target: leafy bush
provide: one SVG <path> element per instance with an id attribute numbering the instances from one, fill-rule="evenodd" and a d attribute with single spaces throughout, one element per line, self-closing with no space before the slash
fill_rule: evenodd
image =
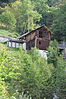
<path id="1" fill-rule="evenodd" d="M 51 99 L 53 97 L 53 93 L 55 93 L 60 97 L 64 97 L 65 99 L 64 93 L 63 95 L 60 93 L 64 92 L 61 90 L 65 90 L 65 84 L 66 80 L 65 80 L 66 75 L 65 68 L 66 68 L 65 66 L 65 62 L 62 57 L 59 57 L 57 58 L 58 62 L 57 60 L 57 65 L 56 67 L 51 64 L 48 64 L 47 60 L 43 59 L 45 58 L 39 57 L 41 56 L 37 53 L 36 49 L 32 49 L 29 53 L 29 54 L 25 51 L 21 49 L 21 48 L 17 50 L 9 49 L 2 45 L 0 45 L 1 46 L 0 53 L 0 81 L 1 79 L 0 84 L 3 87 L 0 90 L 0 97 L 7 97 L 7 99 L 19 99 L 19 96 L 25 98 L 22 96 L 26 96 L 26 98 L 32 97 L 32 99 L 42 99 L 47 98 Z M 63 84 L 63 88 L 62 86 Z"/>
<path id="2" fill-rule="evenodd" d="M 16 20 L 14 14 L 9 11 L 7 11 L 3 12 L 0 16 L 0 23 L 4 24 L 7 29 L 11 29 L 15 28 L 16 24 Z"/>

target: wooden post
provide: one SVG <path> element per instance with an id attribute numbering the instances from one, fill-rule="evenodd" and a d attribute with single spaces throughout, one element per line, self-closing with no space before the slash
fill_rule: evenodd
<path id="1" fill-rule="evenodd" d="M 12 40 L 11 42 L 11 48 L 12 46 Z"/>
<path id="2" fill-rule="evenodd" d="M 37 35 L 35 38 L 35 49 L 37 46 Z"/>

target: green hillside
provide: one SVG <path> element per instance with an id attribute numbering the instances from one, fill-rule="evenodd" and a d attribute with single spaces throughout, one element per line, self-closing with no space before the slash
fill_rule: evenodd
<path id="1" fill-rule="evenodd" d="M 60 99 L 66 99 L 66 94 L 64 93 L 66 90 L 66 88 L 63 86 L 66 86 L 66 78 L 65 80 L 66 75 L 65 71 L 66 67 L 65 66 L 65 61 L 61 58 L 63 57 L 58 57 L 57 55 L 55 56 L 56 53 L 52 54 L 56 57 L 51 57 L 49 61 L 50 61 L 50 63 L 46 62 L 48 61 L 41 57 L 39 57 L 39 53 L 37 53 L 36 49 L 32 49 L 29 53 L 29 54 L 25 51 L 21 49 L 15 50 L 16 49 L 6 47 L 6 45 L 2 44 L 0 44 L 0 87 L 1 85 L 0 92 L 0 99 L 19 99 L 20 95 L 21 95 L 22 99 L 31 99 L 26 97 L 32 97 L 32 99 L 52 99 L 52 96 L 55 91 L 58 92 Z M 55 63 L 56 61 L 56 66 L 51 64 L 53 60 Z M 53 53 L 52 51 L 51 53 Z M 57 61 L 56 59 L 57 57 Z M 56 90 L 57 89 L 59 90 Z"/>
<path id="2" fill-rule="evenodd" d="M 0 29 L 0 36 L 9 36 L 15 38 L 16 38 L 20 35 L 16 32 L 13 32 L 8 30 Z"/>
<path id="3" fill-rule="evenodd" d="M 14 38 L 18 38 L 20 35 L 32 30 L 35 29 L 40 26 L 45 25 L 52 31 L 51 36 L 51 41 L 48 49 L 47 50 L 47 60 L 41 57 L 37 51 L 35 50 L 37 49 L 32 49 L 29 51 L 25 51 L 21 48 L 15 49 L 17 48 L 13 48 L 7 47 L 6 43 L 4 43 L 0 42 L 0 99 L 56 99 L 56 97 L 56 96 L 60 98 L 57 98 L 58 99 L 66 99 L 66 60 L 62 53 L 66 53 L 66 10 L 66 0 L 0 0 L 0 36 L 8 36 Z M 61 44 L 63 41 L 63 47 L 65 51 L 62 51 L 62 49 L 58 50 L 58 45 L 61 41 Z M 32 44 L 28 42 L 25 44 L 30 45 Z M 45 41 L 50 40 L 46 38 L 46 40 L 44 38 L 44 42 Z M 38 30 L 36 33 L 39 37 L 38 33 L 39 33 Z M 42 31 L 39 31 L 42 33 L 43 29 Z M 33 41 L 34 40 L 30 41 L 33 42 Z M 40 43 L 38 42 L 37 42 L 38 44 Z"/>

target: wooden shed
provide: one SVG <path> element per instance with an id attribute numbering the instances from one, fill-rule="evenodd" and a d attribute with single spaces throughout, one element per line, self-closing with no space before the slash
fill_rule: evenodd
<path id="1" fill-rule="evenodd" d="M 47 27 L 43 25 L 44 26 L 40 26 L 40 27 L 29 32 L 24 34 L 18 38 L 20 39 L 18 40 L 25 40 L 26 44 L 26 50 L 29 50 L 34 47 L 39 49 L 42 50 L 46 50 L 48 48 L 50 41 L 51 32 Z"/>

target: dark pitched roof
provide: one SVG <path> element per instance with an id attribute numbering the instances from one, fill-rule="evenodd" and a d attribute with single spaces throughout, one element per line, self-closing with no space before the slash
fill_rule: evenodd
<path id="1" fill-rule="evenodd" d="M 0 42 L 6 42 L 10 40 L 11 39 L 13 39 L 11 37 L 7 36 L 0 36 Z"/>
<path id="2" fill-rule="evenodd" d="M 24 43 L 26 41 L 22 40 L 15 39 L 11 39 L 7 42 L 13 42 L 20 43 Z"/>
<path id="3" fill-rule="evenodd" d="M 20 39 L 30 34 L 39 29 L 43 27 L 46 29 L 47 29 L 47 32 L 48 30 L 51 35 L 51 31 L 44 25 L 41 26 L 31 31 L 26 33 L 19 37 L 19 39 Z"/>

